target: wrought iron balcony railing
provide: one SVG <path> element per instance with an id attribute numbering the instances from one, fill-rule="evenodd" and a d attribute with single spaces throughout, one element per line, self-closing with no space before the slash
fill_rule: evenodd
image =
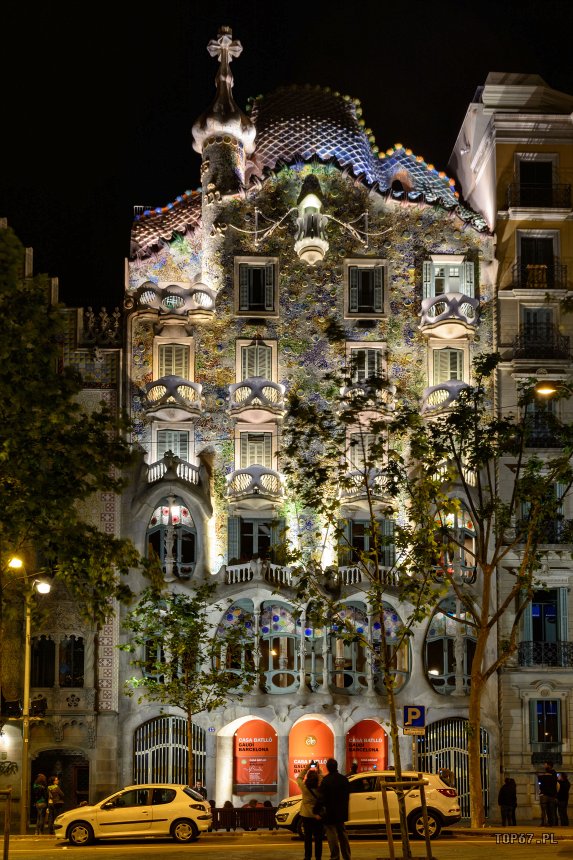
<path id="1" fill-rule="evenodd" d="M 544 545 L 549 544 L 567 544 L 573 542 L 573 521 L 566 519 L 558 519 L 556 520 L 547 520 L 542 527 L 542 539 L 538 542 Z M 521 534 L 520 543 L 526 541 L 528 524 L 526 520 L 516 522 L 516 531 Z"/>
<path id="2" fill-rule="evenodd" d="M 560 263 L 559 258 L 554 257 L 552 261 L 547 263 L 533 263 L 524 258 L 519 257 L 514 264 L 512 272 L 513 276 L 512 281 L 514 287 L 528 289 L 567 289 L 567 265 Z"/>
<path id="3" fill-rule="evenodd" d="M 542 184 L 531 184 L 515 182 L 509 184 L 507 192 L 507 208 L 571 208 L 571 185 L 559 183 L 550 185 Z"/>
<path id="4" fill-rule="evenodd" d="M 514 359 L 554 359 L 569 360 L 571 356 L 570 345 L 570 338 L 559 333 L 558 329 L 552 324 L 546 325 L 527 325 L 516 337 L 513 344 Z"/>
<path id="5" fill-rule="evenodd" d="M 554 666 L 565 667 L 573 667 L 573 642 L 565 642 L 561 641 L 555 642 L 524 641 L 519 643 L 518 648 L 518 665 L 524 667 Z"/>
<path id="6" fill-rule="evenodd" d="M 558 430 L 554 427 L 549 419 L 542 415 L 527 420 L 526 447 L 542 448 L 559 448 L 563 447 L 563 439 Z"/>
<path id="7" fill-rule="evenodd" d="M 554 765 L 560 765 L 562 762 L 562 742 L 531 742 L 532 753 L 531 760 L 531 764 L 544 764 L 547 760 L 552 761 Z"/>

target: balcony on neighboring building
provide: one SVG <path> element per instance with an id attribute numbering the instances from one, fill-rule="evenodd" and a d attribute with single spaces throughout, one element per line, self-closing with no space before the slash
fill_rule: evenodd
<path id="1" fill-rule="evenodd" d="M 563 436 L 558 431 L 551 420 L 551 416 L 547 416 L 543 414 L 533 416 L 527 420 L 526 429 L 526 447 L 533 448 L 562 448 L 564 443 Z"/>
<path id="2" fill-rule="evenodd" d="M 573 667 L 573 642 L 565 642 L 561 641 L 553 642 L 529 641 L 521 641 L 518 646 L 518 663 L 520 667 L 564 667 L 569 668 Z"/>
<path id="3" fill-rule="evenodd" d="M 229 386 L 229 411 L 232 416 L 254 424 L 262 423 L 284 415 L 285 410 L 284 395 L 285 389 L 283 385 L 271 381 L 261 376 L 255 376 Z"/>
<path id="4" fill-rule="evenodd" d="M 422 414 L 427 416 L 435 414 L 439 414 L 447 409 L 454 404 L 462 390 L 469 387 L 467 383 L 461 380 L 452 379 L 424 389 L 422 396 Z"/>
<path id="5" fill-rule="evenodd" d="M 269 468 L 258 465 L 252 465 L 245 468 L 233 470 L 227 477 L 229 499 L 234 500 L 249 498 L 254 502 L 259 499 L 265 504 L 269 501 L 278 501 L 284 496 L 283 478 L 279 473 Z"/>
<path id="6" fill-rule="evenodd" d="M 540 263 L 529 262 L 526 258 L 519 257 L 514 264 L 512 271 L 512 287 L 523 289 L 567 289 L 567 265 L 561 263 L 558 257 L 554 257 L 550 262 Z"/>
<path id="7" fill-rule="evenodd" d="M 507 190 L 507 208 L 571 209 L 571 185 L 562 183 L 552 184 L 511 182 Z"/>
<path id="8" fill-rule="evenodd" d="M 457 338 L 475 331 L 478 323 L 478 313 L 479 301 L 458 292 L 450 292 L 428 297 L 422 300 L 422 307 L 420 328 L 424 333 L 447 339 Z"/>
<path id="9" fill-rule="evenodd" d="M 531 758 L 531 764 L 544 764 L 548 761 L 552 761 L 554 765 L 561 765 L 563 760 L 562 751 L 562 742 L 531 742 L 532 753 Z"/>
<path id="10" fill-rule="evenodd" d="M 538 542 L 543 545 L 560 545 L 573 543 L 573 520 L 560 518 L 544 522 L 542 528 L 542 539 Z M 521 534 L 520 543 L 526 542 L 528 524 L 527 519 L 516 523 L 517 534 Z"/>
<path id="11" fill-rule="evenodd" d="M 147 413 L 170 422 L 187 420 L 192 416 L 200 413 L 202 406 L 202 385 L 174 375 L 167 375 L 146 385 L 146 395 L 144 405 Z"/>
<path id="12" fill-rule="evenodd" d="M 570 348 L 570 338 L 559 333 L 557 327 L 551 324 L 526 325 L 513 341 L 513 359 L 530 359 L 543 360 L 547 359 L 570 360 L 571 355 Z"/>

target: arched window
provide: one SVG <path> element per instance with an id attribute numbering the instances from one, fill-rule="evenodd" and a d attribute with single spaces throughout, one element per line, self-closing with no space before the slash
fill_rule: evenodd
<path id="1" fill-rule="evenodd" d="M 393 678 L 395 692 L 401 690 L 405 685 L 410 675 L 410 649 L 407 637 L 402 638 L 403 622 L 394 608 L 385 601 L 382 605 L 382 619 L 380 614 L 374 616 L 372 624 L 372 643 L 375 654 L 380 654 L 382 646 L 382 634 L 390 651 L 391 674 Z M 374 685 L 377 692 L 384 694 L 386 690 L 382 660 L 378 657 L 373 660 Z"/>
<path id="2" fill-rule="evenodd" d="M 285 604 L 274 602 L 263 604 L 261 611 L 260 626 L 260 667 L 266 691 L 270 693 L 284 693 L 291 692 L 297 689 L 299 683 L 298 670 L 298 641 L 296 624 L 292 608 Z"/>
<path id="3" fill-rule="evenodd" d="M 431 620 L 426 636 L 425 647 L 426 671 L 428 679 L 436 691 L 444 695 L 469 693 L 472 660 L 475 650 L 475 639 L 472 633 L 472 629 L 465 620 L 466 616 L 459 600 L 453 596 L 441 601 Z"/>
<path id="4" fill-rule="evenodd" d="M 55 643 L 49 636 L 41 636 L 32 638 L 31 651 L 31 687 L 53 687 L 55 680 Z"/>
<path id="5" fill-rule="evenodd" d="M 314 617 L 312 603 L 307 608 L 304 618 L 297 618 L 297 628 L 298 636 L 304 635 L 304 659 L 305 681 L 307 687 L 314 692 L 318 690 L 323 681 L 324 667 L 323 645 L 325 632 L 323 627 L 318 624 Z"/>
<path id="6" fill-rule="evenodd" d="M 369 635 L 368 617 L 364 606 L 360 604 L 345 604 L 336 613 L 336 619 L 331 626 L 331 638 L 330 659 L 331 663 L 330 680 L 331 687 L 335 690 L 343 690 L 347 693 L 354 693 L 364 691 L 367 686 L 367 645 L 360 641 L 350 641 L 340 633 L 350 628 L 368 639 Z"/>
<path id="7" fill-rule="evenodd" d="M 252 603 L 247 600 L 239 600 L 228 608 L 221 619 L 217 631 L 217 638 L 221 643 L 218 662 L 218 667 L 223 668 L 235 674 L 242 675 L 247 667 L 251 672 L 254 667 L 254 641 L 255 627 Z"/>
<path id="8" fill-rule="evenodd" d="M 61 639 L 59 647 L 59 683 L 60 687 L 83 687 L 84 683 L 84 641 L 83 637 L 72 635 Z"/>
<path id="9" fill-rule="evenodd" d="M 440 565 L 436 571 L 436 577 L 441 580 L 453 578 L 455 582 L 471 584 L 475 582 L 476 576 L 475 549 L 475 527 L 466 507 L 462 504 L 458 511 L 448 514 L 441 520 L 441 535 L 437 538 L 443 545 L 443 551 Z"/>
<path id="10" fill-rule="evenodd" d="M 147 533 L 148 557 L 156 556 L 160 560 L 167 582 L 176 579 L 188 579 L 193 575 L 196 558 L 196 528 L 189 511 L 180 498 L 171 496 L 162 500 L 160 506 L 155 509 L 149 523 Z"/>

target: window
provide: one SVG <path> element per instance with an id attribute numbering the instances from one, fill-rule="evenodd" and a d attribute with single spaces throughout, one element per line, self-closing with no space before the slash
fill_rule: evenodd
<path id="1" fill-rule="evenodd" d="M 519 205 L 526 207 L 549 207 L 560 204 L 553 202 L 553 181 L 554 159 L 542 160 L 537 156 L 526 159 L 522 158 L 518 161 L 519 195 Z"/>
<path id="2" fill-rule="evenodd" d="M 567 486 L 559 482 L 547 489 L 546 501 L 544 505 L 544 516 L 537 519 L 536 527 L 538 531 L 536 538 L 539 543 L 546 544 L 557 544 L 571 541 L 570 528 L 570 521 L 565 520 L 563 516 L 563 499 Z M 520 507 L 520 516 L 517 526 L 521 534 L 521 542 L 526 541 L 529 531 L 534 526 L 530 521 L 531 503 L 522 500 Z"/>
<path id="3" fill-rule="evenodd" d="M 349 437 L 349 449 L 348 456 L 351 469 L 363 472 L 367 467 L 371 469 L 373 465 L 371 461 L 373 448 L 379 440 L 379 436 L 371 433 L 351 433 Z"/>
<path id="4" fill-rule="evenodd" d="M 377 262 L 355 261 L 347 261 L 345 265 L 346 269 L 346 282 L 347 286 L 345 298 L 345 311 L 347 316 L 378 316 L 384 313 L 385 295 L 385 267 Z"/>
<path id="5" fill-rule="evenodd" d="M 292 608 L 283 603 L 263 603 L 261 610 L 260 623 L 260 662 L 259 667 L 264 679 L 265 691 L 272 693 L 287 693 L 299 688 L 299 637 Z"/>
<path id="6" fill-rule="evenodd" d="M 44 636 L 32 638 L 31 653 L 31 687 L 53 687 L 55 679 L 55 643 L 50 637 Z"/>
<path id="7" fill-rule="evenodd" d="M 253 465 L 260 465 L 270 469 L 272 466 L 272 433 L 268 432 L 240 432 L 240 468 L 247 468 Z"/>
<path id="8" fill-rule="evenodd" d="M 380 378 L 384 377 L 384 351 L 379 348 L 350 348 L 350 371 L 352 382 L 363 382 L 373 378 Z"/>
<path id="9" fill-rule="evenodd" d="M 562 286 L 560 267 L 556 266 L 556 260 L 558 237 L 558 233 L 553 232 L 545 234 L 518 233 L 519 253 L 519 285 L 524 288 L 550 288 Z"/>
<path id="10" fill-rule="evenodd" d="M 273 380 L 272 364 L 273 354 L 272 347 L 263 342 L 258 341 L 240 347 L 241 363 L 241 374 L 240 379 L 243 380 L 257 376 L 262 377 L 269 380 Z"/>
<path id="11" fill-rule="evenodd" d="M 175 455 L 188 462 L 189 460 L 189 432 L 177 430 L 157 430 L 157 460 L 161 460 L 167 451 L 172 451 Z"/>
<path id="12" fill-rule="evenodd" d="M 544 447 L 549 448 L 561 446 L 562 442 L 558 431 L 555 402 L 551 397 L 541 396 L 534 396 L 530 402 L 526 404 L 524 417 L 527 430 L 527 445 L 531 447 Z"/>
<path id="13" fill-rule="evenodd" d="M 364 605 L 346 604 L 339 608 L 331 627 L 330 646 L 331 670 L 330 683 L 332 688 L 336 690 L 344 689 L 348 693 L 355 693 L 364 692 L 367 686 L 367 673 L 368 669 L 367 646 L 359 637 L 368 635 L 369 627 L 368 618 Z M 338 631 L 343 628 L 348 629 L 347 625 L 355 629 L 358 636 L 356 641 L 349 641 L 341 637 Z"/>
<path id="14" fill-rule="evenodd" d="M 196 558 L 196 532 L 195 525 L 189 511 L 178 497 L 169 497 L 155 510 L 150 520 L 147 531 L 148 557 L 156 556 L 162 565 L 167 581 L 172 581 L 176 578 L 187 579 L 192 575 Z"/>
<path id="15" fill-rule="evenodd" d="M 158 373 L 158 378 L 171 375 L 177 376 L 187 380 L 191 380 L 190 369 L 190 346 L 178 343 L 159 343 L 157 349 Z"/>
<path id="16" fill-rule="evenodd" d="M 339 565 L 343 566 L 354 565 L 364 561 L 366 556 L 373 551 L 374 545 L 373 529 L 378 528 L 378 562 L 381 567 L 392 567 L 395 562 L 394 521 L 389 519 L 381 519 L 374 523 L 370 521 L 350 520 L 342 524 L 343 533 L 340 538 L 339 549 Z"/>
<path id="17" fill-rule="evenodd" d="M 530 701 L 530 739 L 533 744 L 552 744 L 561 742 L 561 712 L 559 699 L 534 699 Z"/>
<path id="18" fill-rule="evenodd" d="M 431 619 L 425 641 L 425 651 L 426 671 L 429 682 L 438 693 L 445 695 L 460 695 L 469 693 L 472 663 L 475 650 L 475 638 L 469 625 L 465 621 L 465 614 L 458 600 L 453 597 L 442 601 Z"/>
<path id="19" fill-rule="evenodd" d="M 284 520 L 259 519 L 255 518 L 230 517 L 228 523 L 228 552 L 229 564 L 234 561 L 245 562 L 257 558 L 276 560 L 273 549 L 279 545 L 285 525 Z"/>
<path id="20" fill-rule="evenodd" d="M 236 292 L 235 307 L 237 313 L 262 316 L 277 315 L 277 265 L 276 260 L 267 258 L 256 258 L 248 260 L 243 260 L 235 258 L 235 278 Z"/>
<path id="21" fill-rule="evenodd" d="M 84 683 L 84 642 L 83 637 L 77 637 L 73 635 L 64 638 L 60 641 L 59 652 L 59 683 L 60 687 L 83 687 Z"/>
<path id="22" fill-rule="evenodd" d="M 523 638 L 519 645 L 519 661 L 521 666 L 561 666 L 570 664 L 568 649 L 567 588 L 537 589 L 524 615 Z"/>
<path id="23" fill-rule="evenodd" d="M 220 648 L 214 665 L 218 668 L 224 668 L 236 674 L 241 674 L 245 669 L 254 670 L 255 621 L 252 602 L 245 600 L 239 600 L 226 610 L 218 626 L 217 633 L 217 638 L 220 643 Z"/>
<path id="24" fill-rule="evenodd" d="M 470 297 L 474 297 L 475 291 L 474 281 L 475 275 L 475 267 L 473 262 L 464 262 L 461 255 L 449 257 L 440 257 L 436 255 L 429 261 L 423 261 L 423 297 L 427 298 L 449 293 L 460 293 Z"/>
<path id="25" fill-rule="evenodd" d="M 437 385 L 450 380 L 463 380 L 463 375 L 464 363 L 463 361 L 464 353 L 462 349 L 446 348 L 433 350 L 433 384 Z"/>

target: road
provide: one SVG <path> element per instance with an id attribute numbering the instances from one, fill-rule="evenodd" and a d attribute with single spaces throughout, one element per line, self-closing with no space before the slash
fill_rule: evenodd
<path id="1" fill-rule="evenodd" d="M 286 833 L 261 831 L 256 833 L 240 832 L 233 834 L 205 834 L 197 842 L 187 846 L 179 846 L 169 840 L 141 840 L 137 842 L 102 842 L 92 846 L 80 848 L 56 841 L 53 837 L 11 837 L 9 848 L 9 860 L 105 860 L 120 858 L 136 858 L 142 860 L 238 860 L 302 860 L 304 852 L 301 840 Z M 544 838 L 539 827 L 529 836 L 525 831 L 520 838 L 514 827 L 513 832 L 491 830 L 477 836 L 469 834 L 446 835 L 432 844 L 433 860 L 484 860 L 484 853 L 491 860 L 573 860 L 573 831 L 548 833 Z M 386 840 L 363 836 L 351 836 L 352 860 L 389 860 L 389 848 Z M 425 846 L 423 842 L 412 842 L 412 852 L 415 860 L 426 860 Z M 396 842 L 396 860 L 401 857 L 401 845 Z M 322 860 L 329 860 L 326 842 Z"/>

